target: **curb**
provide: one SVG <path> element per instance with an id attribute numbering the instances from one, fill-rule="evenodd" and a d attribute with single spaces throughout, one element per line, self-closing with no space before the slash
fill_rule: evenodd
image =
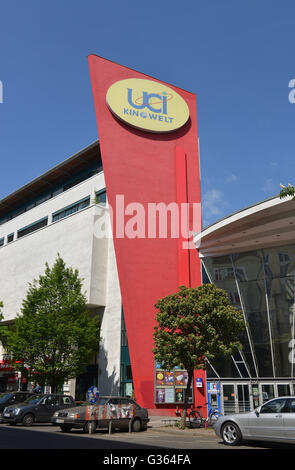
<path id="1" fill-rule="evenodd" d="M 161 426 L 157 427 L 148 427 L 147 431 L 155 431 L 170 434 L 186 435 L 193 436 L 199 436 L 199 435 L 211 437 L 216 435 L 214 430 L 209 428 L 209 429 L 200 428 L 196 429 L 186 429 L 182 430 L 180 429 L 176 429 L 171 426 L 165 426 L 159 427 Z"/>

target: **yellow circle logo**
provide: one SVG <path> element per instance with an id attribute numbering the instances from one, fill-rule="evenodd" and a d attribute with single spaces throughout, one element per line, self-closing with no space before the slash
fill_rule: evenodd
<path id="1" fill-rule="evenodd" d="M 139 79 L 125 79 L 114 83 L 107 91 L 106 100 L 108 107 L 114 115 L 123 121 L 136 128 L 152 132 L 170 132 L 180 128 L 186 123 L 189 117 L 189 110 L 186 102 L 180 95 L 170 88 L 160 83 L 151 80 Z"/>

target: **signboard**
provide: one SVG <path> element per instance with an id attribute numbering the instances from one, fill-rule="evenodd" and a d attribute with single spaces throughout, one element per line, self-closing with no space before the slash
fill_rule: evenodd
<path id="1" fill-rule="evenodd" d="M 191 249 L 183 242 L 190 238 L 185 235 L 200 231 L 201 215 L 194 224 L 193 210 L 196 204 L 200 207 L 201 200 L 199 166 L 196 95 L 184 90 L 108 60 L 91 54 L 88 59 L 92 86 L 108 202 L 112 209 L 111 226 L 127 333 L 135 395 L 138 402 L 150 409 L 155 408 L 155 396 L 164 401 L 162 390 L 167 387 L 164 374 L 157 377 L 158 395 L 154 389 L 154 365 L 153 346 L 154 317 L 151 313 L 156 299 L 162 298 L 170 292 L 176 292 L 179 285 L 196 286 L 202 284 L 200 262 L 193 243 Z M 181 233 L 183 226 L 179 224 L 179 237 L 171 236 L 170 210 L 164 212 L 168 215 L 167 236 L 161 236 L 161 219 L 156 214 L 154 228 L 148 219 L 150 203 L 166 208 L 172 203 L 177 206 L 180 215 L 184 203 L 186 208 L 184 220 L 185 234 Z M 145 232 L 137 235 L 135 226 L 130 237 L 130 230 L 134 220 L 129 211 L 134 206 L 139 228 L 144 220 Z M 128 217 L 120 218 L 122 213 Z M 179 388 L 186 386 L 175 384 Z M 166 381 L 171 379 L 166 375 Z"/>
<path id="2" fill-rule="evenodd" d="M 99 392 L 97 388 L 98 387 L 93 386 L 88 389 L 87 396 L 88 401 L 92 404 L 94 404 L 98 401 L 99 397 Z"/>
<path id="3" fill-rule="evenodd" d="M 108 107 L 115 116 L 132 126 L 147 131 L 161 133 L 170 132 L 180 128 L 188 121 L 189 115 L 189 109 L 184 99 L 171 88 L 161 83 L 150 80 L 133 78 L 118 81 L 111 85 L 107 91 L 106 100 Z"/>
<path id="4" fill-rule="evenodd" d="M 202 378 L 196 378 L 196 386 L 197 388 L 201 388 L 203 387 L 203 383 Z"/>

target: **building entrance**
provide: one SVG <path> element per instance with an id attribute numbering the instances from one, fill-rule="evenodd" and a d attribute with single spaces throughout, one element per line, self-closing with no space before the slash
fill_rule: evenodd
<path id="1" fill-rule="evenodd" d="M 295 389 L 294 384 L 289 382 L 272 382 L 267 382 L 254 383 L 240 382 L 228 382 L 220 384 L 220 408 L 221 414 L 227 415 L 228 414 L 245 412 L 253 410 L 270 399 L 282 396 L 290 396 L 294 395 Z"/>

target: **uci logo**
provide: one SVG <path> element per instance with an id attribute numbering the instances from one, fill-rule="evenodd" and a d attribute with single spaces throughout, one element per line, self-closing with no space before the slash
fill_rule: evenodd
<path id="1" fill-rule="evenodd" d="M 128 102 L 133 108 L 138 109 L 143 109 L 146 107 L 151 111 L 157 113 L 167 114 L 167 92 L 162 92 L 162 94 L 150 93 L 148 93 L 145 91 L 142 92 L 142 104 L 134 104 L 132 100 L 132 94 L 133 90 L 130 88 L 128 88 Z M 160 108 L 155 108 L 154 105 L 157 103 L 159 103 L 163 106 Z M 156 100 L 158 101 L 155 103 L 155 99 Z M 153 100 L 151 105 L 151 100 Z"/>
<path id="2" fill-rule="evenodd" d="M 106 99 L 108 107 L 115 116 L 132 126 L 140 129 L 152 132 L 170 132 L 180 128 L 189 120 L 189 110 L 186 102 L 178 93 L 161 83 L 150 80 L 142 79 L 126 79 L 114 83 L 107 91 Z"/>

